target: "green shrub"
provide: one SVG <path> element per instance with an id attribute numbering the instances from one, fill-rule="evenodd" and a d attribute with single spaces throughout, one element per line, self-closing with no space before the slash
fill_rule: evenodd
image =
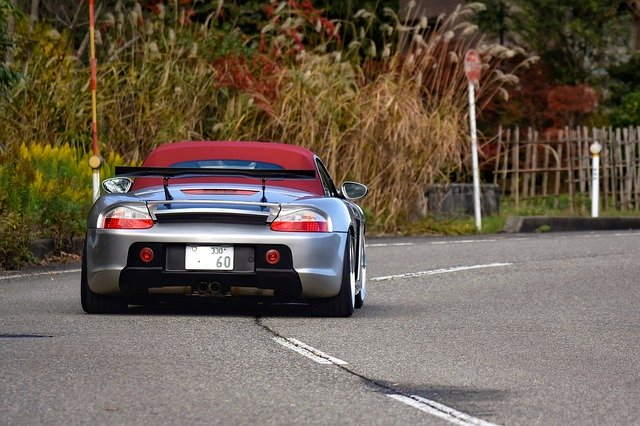
<path id="1" fill-rule="evenodd" d="M 82 237 L 85 231 L 87 215 L 92 204 L 91 169 L 88 164 L 88 155 L 79 153 L 68 144 L 56 146 L 37 144 L 23 144 L 7 151 L 0 158 L 0 213 L 2 217 L 0 232 L 0 252 L 5 260 L 0 267 L 12 267 L 28 259 L 28 243 L 38 238 L 51 238 L 54 242 L 54 250 L 68 250 L 74 237 Z M 114 164 L 124 164 L 123 158 L 112 153 L 107 155 L 102 171 L 102 178 L 113 175 Z"/>
<path id="2" fill-rule="evenodd" d="M 29 251 L 29 228 L 24 217 L 20 213 L 0 210 L 0 215 L 2 218 L 0 221 L 0 269 L 14 269 L 19 267 L 30 260 L 32 257 Z"/>
<path id="3" fill-rule="evenodd" d="M 622 97 L 621 104 L 614 109 L 611 113 L 611 123 L 613 127 L 624 127 L 640 125 L 640 91 L 634 91 Z"/>

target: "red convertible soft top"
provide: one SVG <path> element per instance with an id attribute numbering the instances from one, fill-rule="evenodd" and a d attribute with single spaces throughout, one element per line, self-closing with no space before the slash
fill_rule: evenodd
<path id="1" fill-rule="evenodd" d="M 152 150 L 143 163 L 142 167 L 170 167 L 183 162 L 202 160 L 245 160 L 275 164 L 280 166 L 287 170 L 316 170 L 315 157 L 311 151 L 302 147 L 287 144 L 271 142 L 219 141 L 188 141 L 165 144 Z M 272 180 L 267 183 L 268 186 L 277 186 L 298 189 L 324 196 L 324 191 L 320 177 L 316 174 L 316 178 L 309 180 Z M 183 183 L 208 182 L 243 183 L 260 183 L 253 179 L 234 177 L 201 177 L 179 179 Z M 156 178 L 137 178 L 133 186 L 133 190 L 156 185 L 162 185 L 162 179 Z"/>

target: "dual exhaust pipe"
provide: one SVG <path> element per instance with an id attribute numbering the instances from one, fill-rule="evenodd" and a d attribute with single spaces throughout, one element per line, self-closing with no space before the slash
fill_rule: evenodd
<path id="1" fill-rule="evenodd" d="M 223 288 L 221 284 L 217 282 L 199 282 L 195 288 L 196 292 L 200 294 L 212 295 L 219 294 L 223 293 Z"/>

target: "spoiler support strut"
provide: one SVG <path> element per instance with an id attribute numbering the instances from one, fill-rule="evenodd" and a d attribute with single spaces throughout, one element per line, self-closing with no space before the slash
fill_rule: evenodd
<path id="1" fill-rule="evenodd" d="M 168 186 L 170 176 L 163 176 L 163 186 L 165 195 L 165 199 L 168 201 L 173 200 L 173 198 L 169 191 Z"/>
<path id="2" fill-rule="evenodd" d="M 261 177 L 260 180 L 261 180 L 262 188 L 262 197 L 260 201 L 260 202 L 265 203 L 267 202 L 266 193 L 266 184 L 267 178 L 265 177 Z"/>

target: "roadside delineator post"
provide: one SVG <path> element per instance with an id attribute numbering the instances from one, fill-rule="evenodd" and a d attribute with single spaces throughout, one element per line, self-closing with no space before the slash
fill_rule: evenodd
<path id="1" fill-rule="evenodd" d="M 472 155 L 473 189 L 475 225 L 477 230 L 481 231 L 481 216 L 480 193 L 480 185 L 478 155 L 477 136 L 476 121 L 475 98 L 475 86 L 479 84 L 481 73 L 481 62 L 479 53 L 474 49 L 467 51 L 465 56 L 464 67 L 468 82 L 469 111 Z"/>
<path id="2" fill-rule="evenodd" d="M 592 180 L 591 203 L 591 217 L 595 218 L 599 217 L 599 167 L 600 153 L 602 149 L 602 145 L 598 141 L 594 141 L 590 146 L 589 149 L 592 155 Z"/>
<path id="3" fill-rule="evenodd" d="M 95 46 L 95 27 L 94 4 L 94 0 L 89 0 L 90 30 L 90 51 L 91 55 L 90 59 L 91 71 L 92 114 L 92 155 L 89 160 L 89 164 L 92 170 L 93 203 L 100 197 L 100 173 L 99 169 L 102 164 L 102 160 L 99 154 L 97 127 L 97 107 L 96 84 L 96 69 Z"/>

